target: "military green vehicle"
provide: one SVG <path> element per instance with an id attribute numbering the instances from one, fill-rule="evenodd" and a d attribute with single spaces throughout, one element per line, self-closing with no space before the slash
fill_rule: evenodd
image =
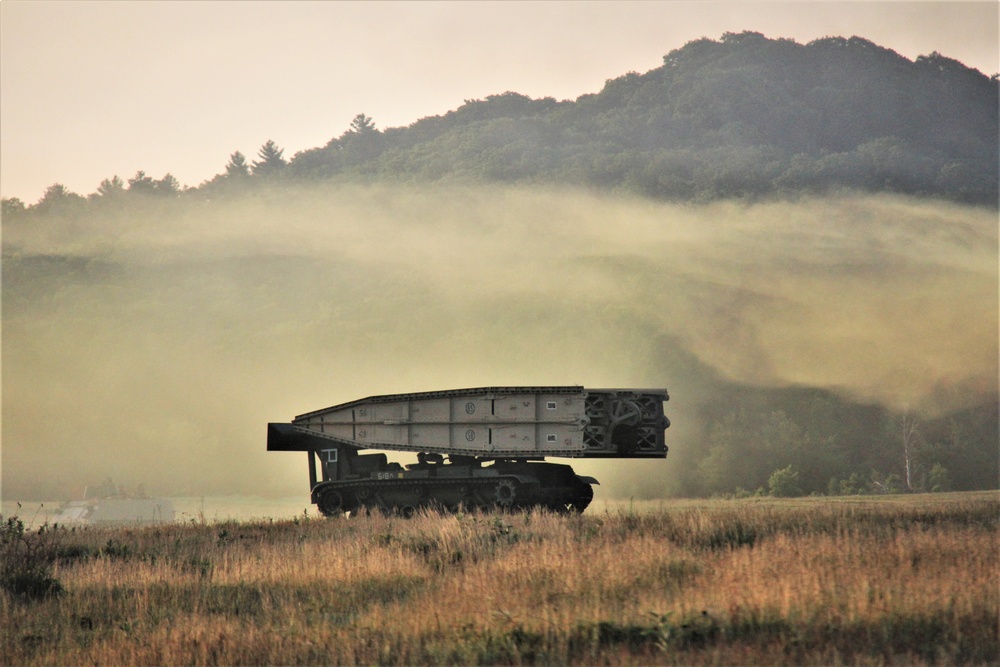
<path id="1" fill-rule="evenodd" d="M 307 451 L 311 499 L 326 517 L 375 510 L 409 516 L 422 507 L 481 509 L 520 509 L 540 507 L 563 512 L 583 512 L 593 498 L 594 478 L 577 475 L 569 465 L 545 462 L 546 457 L 585 458 L 666 458 L 664 432 L 670 423 L 662 410 L 669 393 L 663 389 L 586 389 L 580 386 L 496 387 L 375 396 L 299 415 L 289 423 L 268 423 L 267 447 L 268 451 Z M 416 452 L 417 462 L 406 465 L 388 461 L 385 451 Z"/>

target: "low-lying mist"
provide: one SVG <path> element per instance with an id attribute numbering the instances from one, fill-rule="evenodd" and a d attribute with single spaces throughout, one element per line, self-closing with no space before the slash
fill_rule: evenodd
<path id="1" fill-rule="evenodd" d="M 3 227 L 3 497 L 75 497 L 107 476 L 169 495 L 307 494 L 305 455 L 265 452 L 265 424 L 366 395 L 491 385 L 667 386 L 671 456 L 701 445 L 697 406 L 718 382 L 825 387 L 854 398 L 931 413 L 959 407 L 998 390 L 998 237 L 995 211 L 902 198 L 844 197 L 750 204 L 679 205 L 581 193 L 513 188 L 341 187 L 277 191 L 214 202 L 152 203 L 82 220 L 23 221 Z M 581 462 L 574 467 L 603 481 L 598 497 L 671 494 L 671 460 L 663 462 Z"/>

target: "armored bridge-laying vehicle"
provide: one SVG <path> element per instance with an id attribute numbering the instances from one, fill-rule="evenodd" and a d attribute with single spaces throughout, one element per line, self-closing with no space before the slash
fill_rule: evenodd
<path id="1" fill-rule="evenodd" d="M 312 501 L 326 517 L 375 509 L 410 516 L 420 507 L 500 509 L 542 507 L 558 511 L 584 511 L 593 498 L 594 478 L 577 475 L 570 466 L 544 462 L 545 457 L 590 458 L 666 458 L 664 431 L 671 424 L 663 412 L 663 402 L 669 399 L 666 389 L 586 389 L 580 386 L 496 387 L 375 396 L 299 415 L 289 423 L 268 423 L 267 447 L 268 451 L 307 451 Z M 388 461 L 384 451 L 417 452 L 417 462 L 405 466 Z M 361 454 L 364 449 L 383 452 Z"/>

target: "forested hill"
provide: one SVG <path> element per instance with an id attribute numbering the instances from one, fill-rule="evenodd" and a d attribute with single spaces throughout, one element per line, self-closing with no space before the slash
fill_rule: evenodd
<path id="1" fill-rule="evenodd" d="M 629 73 L 607 82 L 602 91 L 570 101 L 535 99 L 509 92 L 469 101 L 445 115 L 421 119 L 407 127 L 378 130 L 375 120 L 360 113 L 342 135 L 286 160 L 278 144 L 269 140 L 251 163 L 236 151 L 220 175 L 185 193 L 211 195 L 272 180 L 309 181 L 329 179 L 549 183 L 620 190 L 663 199 L 694 200 L 826 192 L 843 189 L 912 194 L 996 206 L 998 194 L 998 80 L 935 52 L 912 61 L 862 38 L 830 37 L 803 44 L 748 32 L 724 34 L 719 40 L 699 39 L 665 55 L 663 65 L 644 74 Z M 134 190 L 152 194 L 179 194 L 180 186 L 170 174 L 157 181 L 139 171 L 128 183 L 117 177 L 103 181 L 92 199 Z M 81 199 L 57 185 L 50 188 L 43 199 Z M 23 204 L 7 200 L 4 207 L 9 213 Z"/>
<path id="2" fill-rule="evenodd" d="M 453 112 L 380 133 L 357 126 L 324 147 L 297 154 L 289 166 L 296 177 L 321 177 L 346 172 L 433 179 L 456 175 L 503 181 L 553 182 L 623 188 L 650 196 L 678 199 L 765 195 L 787 191 L 820 191 L 842 187 L 938 196 L 970 202 L 995 202 L 997 195 L 998 81 L 936 53 L 912 61 L 862 38 L 827 38 L 802 45 L 790 40 L 768 39 L 758 33 L 743 33 L 692 42 L 666 55 L 663 66 L 643 74 L 631 73 L 607 82 L 602 92 L 563 102 L 548 98 L 535 100 L 510 92 L 467 103 Z"/>

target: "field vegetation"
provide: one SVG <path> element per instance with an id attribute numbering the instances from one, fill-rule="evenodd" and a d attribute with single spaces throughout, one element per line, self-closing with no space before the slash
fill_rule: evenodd
<path id="1" fill-rule="evenodd" d="M 569 517 L 545 513 L 440 515 L 427 512 L 409 521 L 377 515 L 331 521 L 303 516 L 294 520 L 214 523 L 199 521 L 144 528 L 28 528 L 16 517 L 4 519 L 0 604 L 0 664 L 528 664 L 995 664 L 998 654 L 998 526 L 1000 494 L 986 493 L 878 497 L 677 501 L 642 509 L 626 505 Z"/>

